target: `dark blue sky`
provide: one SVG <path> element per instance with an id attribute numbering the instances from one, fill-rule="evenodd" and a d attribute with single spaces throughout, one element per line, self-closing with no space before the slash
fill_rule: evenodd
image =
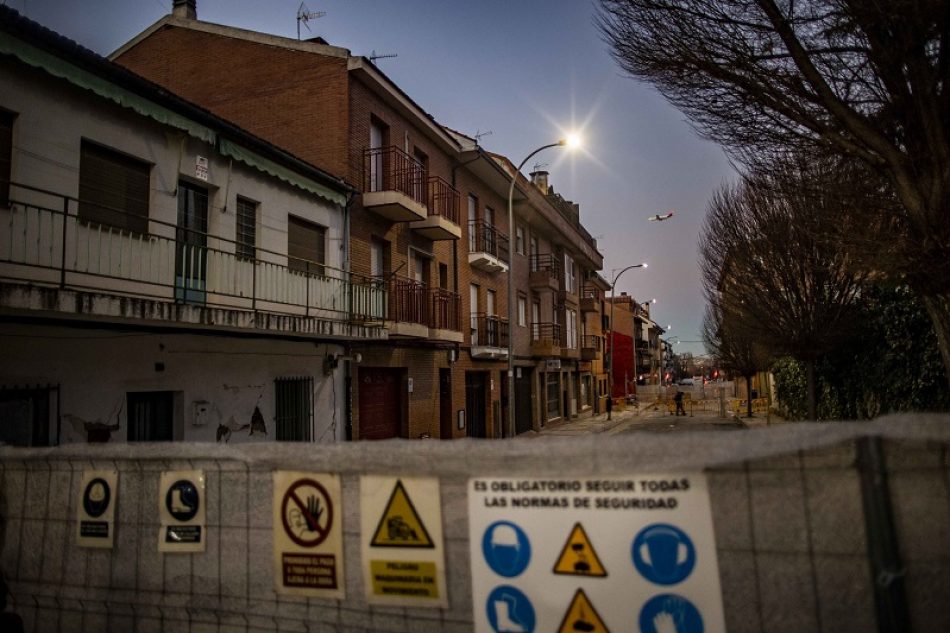
<path id="1" fill-rule="evenodd" d="M 582 128 L 586 151 L 572 156 L 558 147 L 533 159 L 547 164 L 554 189 L 580 204 L 582 220 L 606 257 L 603 274 L 610 281 L 613 270 L 646 260 L 650 268 L 627 271 L 616 286 L 642 300 L 656 298 L 653 317 L 683 341 L 699 340 L 703 308 L 696 242 L 711 192 L 735 176 L 722 150 L 698 137 L 681 114 L 666 103 L 653 88 L 623 75 L 593 25 L 594 5 L 586 0 L 305 0 L 309 10 L 328 13 L 301 30 L 303 37 L 318 35 L 359 55 L 396 53 L 399 57 L 378 60 L 378 66 L 421 106 L 442 123 L 470 135 L 491 132 L 480 138 L 485 149 L 509 156 L 516 164 L 537 147 L 557 140 L 566 130 Z M 172 0 L 6 0 L 7 6 L 105 56 L 170 11 Z M 296 38 L 296 13 L 301 0 L 198 0 L 198 19 Z M 675 208 L 677 216 L 667 222 L 646 222 L 647 215 Z M 702 353 L 702 345 L 685 343 L 677 349 Z"/>

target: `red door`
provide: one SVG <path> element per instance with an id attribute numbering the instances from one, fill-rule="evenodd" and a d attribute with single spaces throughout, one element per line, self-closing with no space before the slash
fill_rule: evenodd
<path id="1" fill-rule="evenodd" d="M 401 400 L 402 389 L 401 370 L 388 368 L 365 368 L 361 367 L 358 374 L 359 426 L 358 438 L 362 440 L 385 439 L 401 436 L 403 408 Z"/>

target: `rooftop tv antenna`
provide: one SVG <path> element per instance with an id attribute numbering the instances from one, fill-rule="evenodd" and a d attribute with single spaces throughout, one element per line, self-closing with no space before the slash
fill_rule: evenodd
<path id="1" fill-rule="evenodd" d="M 300 30 L 300 25 L 302 21 L 306 27 L 309 32 L 310 30 L 308 22 L 312 19 L 320 18 L 326 15 L 326 11 L 309 11 L 309 9 L 302 1 L 296 14 L 297 30 L 297 36 L 299 41 L 301 39 Z"/>
<path id="2" fill-rule="evenodd" d="M 537 172 L 543 170 L 549 166 L 549 163 L 546 163 L 538 162 L 533 165 L 532 172 Z"/>
<path id="3" fill-rule="evenodd" d="M 477 129 L 474 135 L 474 138 L 477 144 L 479 143 L 481 138 L 492 135 L 494 133 L 491 131 L 486 131 L 482 132 L 482 131 Z"/>
<path id="4" fill-rule="evenodd" d="M 375 64 L 377 59 L 394 58 L 399 55 L 394 53 L 390 54 L 377 54 L 375 50 L 372 50 L 369 57 L 370 61 Z"/>

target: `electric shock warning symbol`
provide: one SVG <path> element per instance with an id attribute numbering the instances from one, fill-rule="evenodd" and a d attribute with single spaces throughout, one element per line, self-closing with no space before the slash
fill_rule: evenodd
<path id="1" fill-rule="evenodd" d="M 592 546 L 590 540 L 579 521 L 574 526 L 561 552 L 553 570 L 554 574 L 561 574 L 600 577 L 606 577 L 608 574 Z"/>
<path id="2" fill-rule="evenodd" d="M 610 633 L 608 629 L 582 589 L 578 589 L 575 594 L 570 605 L 558 630 L 559 633 L 573 633 L 577 632 L 590 633 Z"/>
<path id="3" fill-rule="evenodd" d="M 400 480 L 398 479 L 369 545 L 377 547 L 434 548 L 434 544 L 420 517 Z"/>

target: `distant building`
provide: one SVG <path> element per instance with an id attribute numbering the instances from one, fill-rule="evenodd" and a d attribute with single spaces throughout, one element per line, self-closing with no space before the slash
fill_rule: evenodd
<path id="1" fill-rule="evenodd" d="M 333 441 L 345 438 L 345 364 L 356 343 L 384 340 L 386 331 L 370 325 L 382 315 L 374 310 L 382 296 L 373 285 L 354 281 L 346 270 L 346 210 L 354 189 L 338 178 L 0 6 L 0 29 L 5 61 L 0 67 L 0 320 L 0 442 L 39 446 L 74 441 L 246 440 Z"/>

